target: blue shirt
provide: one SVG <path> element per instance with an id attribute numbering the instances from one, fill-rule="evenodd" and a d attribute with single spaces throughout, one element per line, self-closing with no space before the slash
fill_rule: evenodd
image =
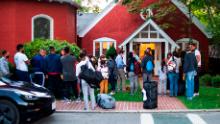
<path id="1" fill-rule="evenodd" d="M 62 72 L 62 66 L 60 58 L 60 55 L 56 54 L 50 54 L 46 56 L 45 61 L 45 69 L 46 73 L 57 73 L 61 74 Z"/>
<path id="2" fill-rule="evenodd" d="M 123 69 L 125 65 L 123 59 L 124 58 L 120 55 L 118 55 L 115 60 L 117 65 L 118 70 L 119 69 Z"/>
<path id="3" fill-rule="evenodd" d="M 45 58 L 39 54 L 37 55 L 36 55 L 32 58 L 31 63 L 33 70 L 33 72 L 44 72 L 44 67 L 43 69 L 44 65 L 44 62 Z"/>

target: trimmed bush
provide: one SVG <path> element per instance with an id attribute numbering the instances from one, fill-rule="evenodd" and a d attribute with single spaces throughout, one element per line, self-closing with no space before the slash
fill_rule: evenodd
<path id="1" fill-rule="evenodd" d="M 69 46 L 71 50 L 71 54 L 72 53 L 77 57 L 79 56 L 80 48 L 76 45 L 74 43 L 70 43 L 66 41 L 55 40 L 37 39 L 33 41 L 31 41 L 29 42 L 24 45 L 25 53 L 28 57 L 29 58 L 33 58 L 34 55 L 38 54 L 40 49 L 44 49 L 48 51 L 46 52 L 49 52 L 49 47 L 51 46 L 55 47 L 57 53 L 61 53 L 60 52 L 64 47 Z"/>
<path id="2" fill-rule="evenodd" d="M 109 58 L 111 56 L 117 57 L 115 56 L 117 56 L 117 52 L 113 44 L 107 51 L 106 53 L 106 57 Z"/>
<path id="3" fill-rule="evenodd" d="M 211 86 L 212 78 L 213 77 L 209 74 L 207 74 L 203 75 L 200 79 L 200 84 L 203 86 Z"/>
<path id="4" fill-rule="evenodd" d="M 211 80 L 213 88 L 214 87 L 220 87 L 220 75 L 217 75 L 211 78 L 213 79 Z"/>

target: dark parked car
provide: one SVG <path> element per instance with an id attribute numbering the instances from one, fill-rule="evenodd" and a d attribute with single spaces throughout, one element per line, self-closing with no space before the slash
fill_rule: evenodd
<path id="1" fill-rule="evenodd" d="M 40 119 L 40 117 L 48 116 L 54 112 L 56 108 L 56 104 L 54 95 L 50 93 L 47 89 L 39 85 L 32 83 L 17 81 L 13 81 L 7 78 L 0 78 L 0 124 L 16 124 L 23 123 L 37 119 Z"/>

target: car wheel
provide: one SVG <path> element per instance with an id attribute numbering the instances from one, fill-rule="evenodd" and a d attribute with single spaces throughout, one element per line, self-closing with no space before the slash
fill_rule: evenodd
<path id="1" fill-rule="evenodd" d="M 19 112 L 17 107 L 11 102 L 7 100 L 0 100 L 0 124 L 19 124 L 20 118 Z"/>

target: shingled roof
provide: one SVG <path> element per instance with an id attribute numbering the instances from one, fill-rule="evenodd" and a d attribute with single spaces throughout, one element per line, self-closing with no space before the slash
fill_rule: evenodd
<path id="1" fill-rule="evenodd" d="M 43 1 L 52 2 L 64 3 L 68 4 L 77 8 L 80 8 L 80 5 L 79 5 L 75 2 L 72 0 L 37 0 L 40 1 L 45 2 Z"/>

